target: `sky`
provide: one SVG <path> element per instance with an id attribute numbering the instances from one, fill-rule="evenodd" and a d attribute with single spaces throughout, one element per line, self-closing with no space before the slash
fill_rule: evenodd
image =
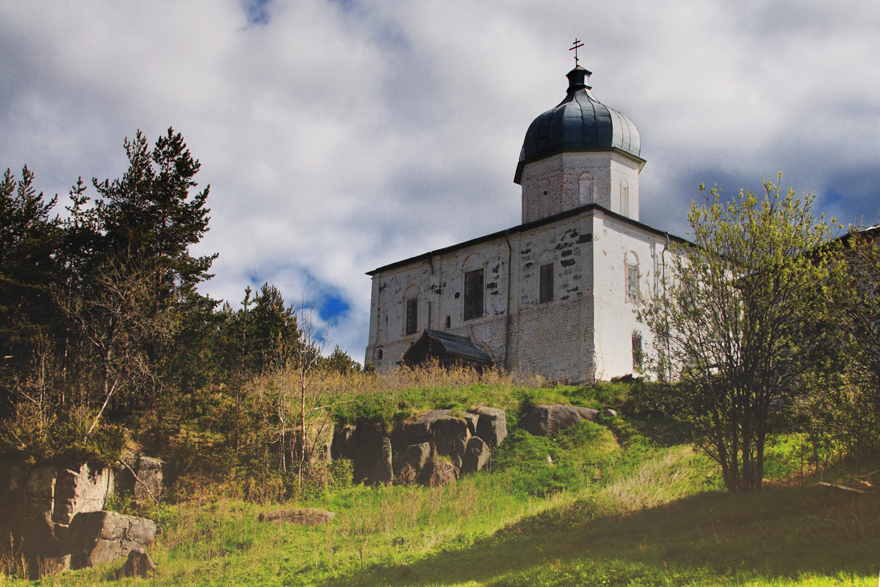
<path id="1" fill-rule="evenodd" d="M 34 170 L 38 189 L 63 201 L 76 180 L 119 178 L 128 166 L 122 142 L 140 129 L 152 143 L 173 126 L 202 165 L 196 181 L 209 188 L 210 230 L 193 251 L 197 255 L 220 253 L 200 291 L 238 306 L 246 288 L 271 283 L 296 307 L 312 306 L 317 327 L 329 326 L 328 351 L 337 345 L 361 362 L 367 342 L 372 268 L 520 224 L 520 190 L 513 179 L 522 142 L 530 121 L 565 98 L 566 74 L 574 65 L 572 41 L 581 39 L 580 64 L 593 72 L 591 83 L 596 99 L 628 116 L 639 129 L 645 166 L 639 178 L 640 221 L 686 238 L 686 212 L 701 183 L 735 194 L 739 189 L 761 190 L 761 180 L 783 172 L 783 186 L 817 194 L 814 208 L 845 223 L 877 220 L 880 198 L 880 7 L 877 1 L 577 0 L 152 0 L 146 3 L 111 0 L 0 0 L 0 169 Z"/>

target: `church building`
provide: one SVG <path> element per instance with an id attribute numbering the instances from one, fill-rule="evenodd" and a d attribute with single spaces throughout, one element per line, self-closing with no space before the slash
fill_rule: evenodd
<path id="1" fill-rule="evenodd" d="M 434 357 L 442 362 L 458 360 L 478 366 L 492 364 L 514 371 L 539 374 L 553 381 L 588 382 L 637 373 L 643 352 L 652 344 L 649 333 L 635 318 L 641 292 L 657 287 L 670 240 L 680 240 L 639 221 L 639 174 L 643 166 L 638 129 L 626 116 L 602 104 L 592 95 L 588 71 L 578 65 L 568 73 L 568 89 L 562 103 L 538 116 L 527 129 L 513 181 L 522 187 L 522 224 L 508 229 L 371 270 L 372 288 L 369 341 L 365 359 L 381 370 L 402 362 Z"/>

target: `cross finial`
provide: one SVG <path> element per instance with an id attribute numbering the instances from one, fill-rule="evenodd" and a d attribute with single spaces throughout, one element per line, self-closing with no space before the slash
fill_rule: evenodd
<path id="1" fill-rule="evenodd" d="M 578 53 L 578 48 L 583 47 L 583 46 L 582 42 L 578 39 L 576 38 L 573 43 L 573 47 L 572 47 L 568 50 L 574 50 L 575 52 L 575 60 L 576 66 L 577 68 L 579 64 Z"/>

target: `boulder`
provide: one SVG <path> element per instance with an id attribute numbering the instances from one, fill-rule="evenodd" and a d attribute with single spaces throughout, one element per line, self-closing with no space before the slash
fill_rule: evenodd
<path id="1" fill-rule="evenodd" d="M 431 428 L 436 421 L 449 415 L 450 410 L 431 410 L 417 417 L 406 420 L 402 425 L 401 434 L 406 444 L 410 445 L 433 441 L 433 436 Z"/>
<path id="2" fill-rule="evenodd" d="M 429 477 L 430 473 L 430 467 L 432 454 L 431 443 L 421 443 L 419 444 L 411 445 L 407 447 L 405 455 L 405 463 L 410 467 L 414 474 L 417 481 L 422 482 L 426 470 Z"/>
<path id="3" fill-rule="evenodd" d="M 136 470 L 139 482 L 136 481 L 134 487 L 134 495 L 135 501 L 140 502 L 151 501 L 154 497 L 157 501 L 162 495 L 164 488 L 163 462 L 158 459 L 142 456 L 138 460 L 138 466 Z"/>
<path id="4" fill-rule="evenodd" d="M 485 407 L 481 407 L 475 410 L 479 417 L 475 435 L 482 439 L 491 449 L 497 448 L 503 441 L 507 434 L 506 416 L 506 412 L 501 409 Z"/>
<path id="5" fill-rule="evenodd" d="M 447 415 L 432 422 L 431 430 L 437 454 L 450 457 L 454 465 L 459 467 L 470 436 L 468 425 L 465 419 Z"/>
<path id="6" fill-rule="evenodd" d="M 392 454 L 391 442 L 385 433 L 384 424 L 376 422 L 370 422 L 351 426 L 347 426 L 337 429 L 331 447 L 332 458 L 349 458 L 353 464 L 353 480 L 355 484 L 362 482 L 368 485 L 389 484 L 393 481 Z"/>
<path id="7" fill-rule="evenodd" d="M 337 426 L 334 431 L 333 437 L 331 443 L 331 459 L 336 459 L 345 458 L 352 459 L 352 450 L 350 447 L 350 441 L 356 429 L 356 425 L 348 425 L 344 426 Z"/>
<path id="8" fill-rule="evenodd" d="M 605 408 L 603 414 L 605 417 L 609 417 L 614 418 L 618 416 L 617 411 L 613 409 L 609 408 Z"/>
<path id="9" fill-rule="evenodd" d="M 477 429 L 480 415 L 476 412 L 472 411 L 468 411 L 461 417 L 466 421 L 469 432 L 471 436 L 477 435 Z"/>
<path id="10" fill-rule="evenodd" d="M 46 466 L 32 468 L 27 474 L 26 482 L 22 483 L 23 475 L 18 475 L 18 479 L 8 484 L 16 483 L 17 489 L 6 496 L 14 504 L 6 524 L 20 541 L 22 552 L 26 559 L 33 561 L 57 557 L 62 551 L 68 527 L 74 517 L 80 513 L 100 511 L 114 486 L 114 475 L 110 469 L 92 469 L 85 463 L 66 468 Z"/>
<path id="11" fill-rule="evenodd" d="M 573 406 L 540 404 L 533 407 L 525 419 L 525 428 L 530 434 L 540 436 L 553 436 L 559 431 L 584 420 L 594 421 L 598 415 L 598 410 Z"/>
<path id="12" fill-rule="evenodd" d="M 313 526 L 327 524 L 335 517 L 335 513 L 323 510 L 313 509 L 284 509 L 261 513 L 257 519 L 261 522 L 269 522 L 277 524 L 281 524 L 286 522 L 298 525 L 308 525 Z"/>
<path id="13" fill-rule="evenodd" d="M 119 514 L 115 512 L 100 511 L 76 514 L 65 534 L 63 550 L 71 555 L 70 568 L 75 570 L 114 561 L 118 558 L 127 556 L 132 549 L 151 546 L 157 532 L 155 522 L 144 518 Z"/>
<path id="14" fill-rule="evenodd" d="M 402 443 L 409 445 L 421 444 L 426 442 L 433 443 L 436 454 L 450 457 L 456 467 L 460 467 L 468 439 L 472 436 L 471 427 L 475 428 L 477 419 L 473 417 L 465 418 L 454 417 L 448 409 L 432 410 L 415 418 L 410 419 L 403 423 L 400 432 Z"/>
<path id="15" fill-rule="evenodd" d="M 119 579 L 126 577 L 131 577 L 140 576 L 145 577 L 151 575 L 155 569 L 155 565 L 145 550 L 136 547 L 129 552 L 127 561 L 121 569 L 117 571 L 116 578 Z"/>
<path id="16" fill-rule="evenodd" d="M 429 485 L 433 487 L 439 487 L 457 481 L 459 474 L 459 469 L 450 462 L 443 460 L 434 460 L 433 466 L 429 481 Z"/>
<path id="17" fill-rule="evenodd" d="M 478 437 L 472 437 L 468 442 L 466 450 L 463 459 L 461 470 L 462 475 L 476 472 L 482 469 L 488 461 L 491 454 L 491 451 L 487 443 Z"/>

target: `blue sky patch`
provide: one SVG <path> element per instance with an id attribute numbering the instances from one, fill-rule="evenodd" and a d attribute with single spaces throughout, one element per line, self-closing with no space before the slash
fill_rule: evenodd
<path id="1" fill-rule="evenodd" d="M 243 0 L 242 6 L 246 14 L 247 20 L 249 25 L 260 26 L 266 26 L 270 21 L 269 6 L 273 0 Z"/>

